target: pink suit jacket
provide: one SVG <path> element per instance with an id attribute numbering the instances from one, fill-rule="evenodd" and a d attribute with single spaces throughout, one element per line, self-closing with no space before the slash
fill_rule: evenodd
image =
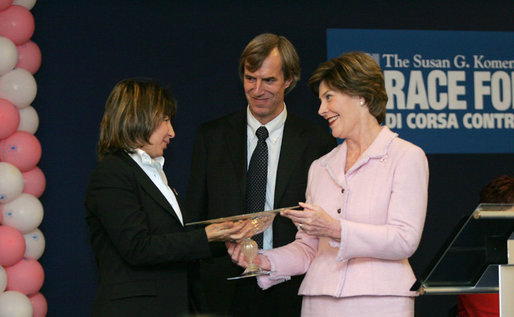
<path id="1" fill-rule="evenodd" d="M 417 248 L 421 237 L 426 213 L 428 181 L 428 162 L 422 149 L 400 138 L 384 126 L 380 133 L 368 149 L 361 155 L 356 163 L 345 173 L 347 146 L 343 143 L 326 155 L 313 162 L 310 168 L 306 196 L 309 203 L 319 205 L 331 216 L 341 222 L 341 242 L 327 238 L 310 236 L 301 231 L 298 232 L 295 241 L 283 247 L 262 252 L 271 260 L 273 274 L 267 277 L 258 277 L 258 283 L 264 289 L 287 280 L 293 275 L 307 273 L 299 290 L 299 295 L 326 295 L 338 297 L 369 295 L 417 296 L 410 289 L 416 280 L 408 260 Z"/>

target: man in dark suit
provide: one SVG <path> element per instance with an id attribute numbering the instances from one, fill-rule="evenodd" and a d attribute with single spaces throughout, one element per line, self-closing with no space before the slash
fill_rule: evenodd
<path id="1" fill-rule="evenodd" d="M 259 141 L 255 134 L 257 129 L 263 126 L 269 131 L 266 141 L 268 153 L 266 193 L 264 210 L 298 205 L 298 201 L 304 201 L 308 170 L 312 161 L 327 153 L 336 145 L 335 139 L 316 125 L 292 114 L 284 103 L 284 96 L 293 89 L 300 77 L 299 59 L 294 47 L 285 37 L 272 34 L 260 34 L 247 45 L 240 58 L 239 71 L 248 103 L 245 109 L 204 124 L 198 129 L 194 144 L 191 171 L 186 200 L 186 222 L 231 216 L 247 212 L 247 171 L 251 156 Z M 222 243 L 217 245 L 211 244 L 211 250 L 220 257 L 200 263 L 195 273 L 196 298 L 203 308 L 203 312 L 217 315 L 246 316 L 300 316 L 301 298 L 297 293 L 302 277 L 294 277 L 291 281 L 265 291 L 259 289 L 254 278 L 227 282 L 226 278 L 240 275 L 242 270 L 231 262 Z M 297 230 L 290 220 L 277 215 L 271 227 L 264 232 L 264 248 L 280 247 L 294 240 Z"/>

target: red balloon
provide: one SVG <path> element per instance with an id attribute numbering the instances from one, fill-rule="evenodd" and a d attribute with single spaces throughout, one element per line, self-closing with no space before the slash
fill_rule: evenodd
<path id="1" fill-rule="evenodd" d="M 0 0 L 0 11 L 3 10 L 7 9 L 11 4 L 12 4 L 13 0 Z"/>
<path id="2" fill-rule="evenodd" d="M 11 290 L 20 292 L 26 295 L 36 294 L 42 287 L 44 280 L 44 271 L 41 265 L 37 260 L 27 257 L 26 257 L 17 263 L 11 266 L 5 268 L 7 275 L 7 285 L 6 290 Z"/>
<path id="3" fill-rule="evenodd" d="M 30 302 L 31 301 L 33 309 L 33 317 L 45 317 L 47 314 L 48 309 L 47 302 L 45 298 L 42 294 L 38 292 L 37 294 L 30 296 L 29 297 Z"/>
<path id="4" fill-rule="evenodd" d="M 18 61 L 15 67 L 18 68 L 22 68 L 28 70 L 32 74 L 36 73 L 40 67 L 42 58 L 40 48 L 34 41 L 29 41 L 21 45 L 17 46 L 18 56 Z"/>
<path id="5" fill-rule="evenodd" d="M 25 131 L 16 131 L 15 133 L 0 142 L 0 161 L 6 162 L 11 164 L 18 168 L 22 173 L 30 170 L 34 168 L 40 160 L 42 151 L 41 146 L 37 138 L 33 135 Z"/>
<path id="6" fill-rule="evenodd" d="M 12 103 L 7 100 L 0 98 L 0 139 L 3 139 L 9 136 L 15 132 L 19 124 L 20 120 L 20 112 Z"/>
<path id="7" fill-rule="evenodd" d="M 30 194 L 38 198 L 42 195 L 45 189 L 46 185 L 46 179 L 44 174 L 40 168 L 36 166 L 36 167 L 26 172 L 22 173 L 24 182 L 23 192 Z"/>
<path id="8" fill-rule="evenodd" d="M 35 22 L 33 17 L 30 11 L 24 7 L 15 5 L 13 5 L 6 9 L 7 10 L 0 11 L 0 35 L 8 38 L 16 45 L 20 45 L 30 40 L 34 32 L 35 28 Z"/>
<path id="9" fill-rule="evenodd" d="M 4 225 L 0 225 L 0 265 L 4 267 L 4 268 L 12 265 L 18 262 L 22 259 L 25 252 L 25 240 L 22 234 L 16 229 L 12 227 Z"/>

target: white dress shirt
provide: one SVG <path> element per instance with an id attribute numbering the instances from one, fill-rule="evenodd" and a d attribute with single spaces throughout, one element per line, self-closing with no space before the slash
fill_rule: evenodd
<path id="1" fill-rule="evenodd" d="M 270 134 L 266 141 L 268 148 L 268 165 L 266 191 L 266 197 L 264 210 L 269 210 L 273 209 L 274 203 L 274 197 L 276 177 L 285 122 L 287 117 L 287 111 L 284 103 L 284 109 L 276 118 L 264 125 Z M 247 168 L 248 168 L 252 154 L 257 144 L 258 138 L 255 133 L 257 129 L 263 125 L 253 116 L 247 107 Z M 273 246 L 273 236 L 272 225 L 263 233 L 263 249 L 271 249 Z"/>
<path id="2" fill-rule="evenodd" d="M 164 157 L 161 156 L 153 159 L 144 151 L 140 149 L 136 149 L 134 153 L 128 153 L 131 158 L 139 165 L 152 181 L 167 200 L 170 204 L 183 226 L 183 219 L 182 215 L 177 199 L 173 190 L 168 186 L 167 179 L 164 173 L 163 169 L 164 161 Z"/>

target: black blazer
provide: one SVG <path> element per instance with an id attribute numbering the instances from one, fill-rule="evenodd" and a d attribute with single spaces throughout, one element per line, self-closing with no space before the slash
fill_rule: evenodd
<path id="1" fill-rule="evenodd" d="M 85 204 L 92 246 L 99 269 L 99 284 L 92 311 L 92 316 L 185 316 L 188 312 L 188 298 L 187 261 L 194 260 L 210 256 L 210 252 L 205 231 L 201 229 L 188 232 L 184 229 L 169 203 L 150 179 L 134 160 L 122 151 L 107 156 L 98 163 L 90 178 L 86 193 Z"/>
<path id="2" fill-rule="evenodd" d="M 206 123 L 199 127 L 194 144 L 190 177 L 186 197 L 186 222 L 243 214 L 246 208 L 247 148 L 247 131 L 246 108 L 216 120 Z M 337 145 L 336 140 L 328 132 L 311 122 L 300 118 L 288 111 L 284 129 L 275 186 L 274 208 L 293 206 L 304 200 L 307 181 L 308 170 L 312 162 L 328 152 Z M 206 262 L 203 267 L 211 265 L 215 273 L 203 272 L 211 281 L 203 281 L 204 284 L 213 283 L 213 292 L 206 291 L 208 296 L 215 297 L 221 290 L 215 291 L 215 288 L 230 289 L 235 283 L 224 281 L 227 277 L 239 275 L 242 271 L 230 262 L 224 245 L 211 244 L 214 254 L 226 256 Z M 273 224 L 273 246 L 278 247 L 294 241 L 297 230 L 293 223 L 287 218 L 277 215 Z M 298 290 L 299 282 L 286 286 L 291 288 L 290 293 L 296 296 Z M 207 298 L 208 302 L 212 302 L 216 305 L 224 299 Z"/>

